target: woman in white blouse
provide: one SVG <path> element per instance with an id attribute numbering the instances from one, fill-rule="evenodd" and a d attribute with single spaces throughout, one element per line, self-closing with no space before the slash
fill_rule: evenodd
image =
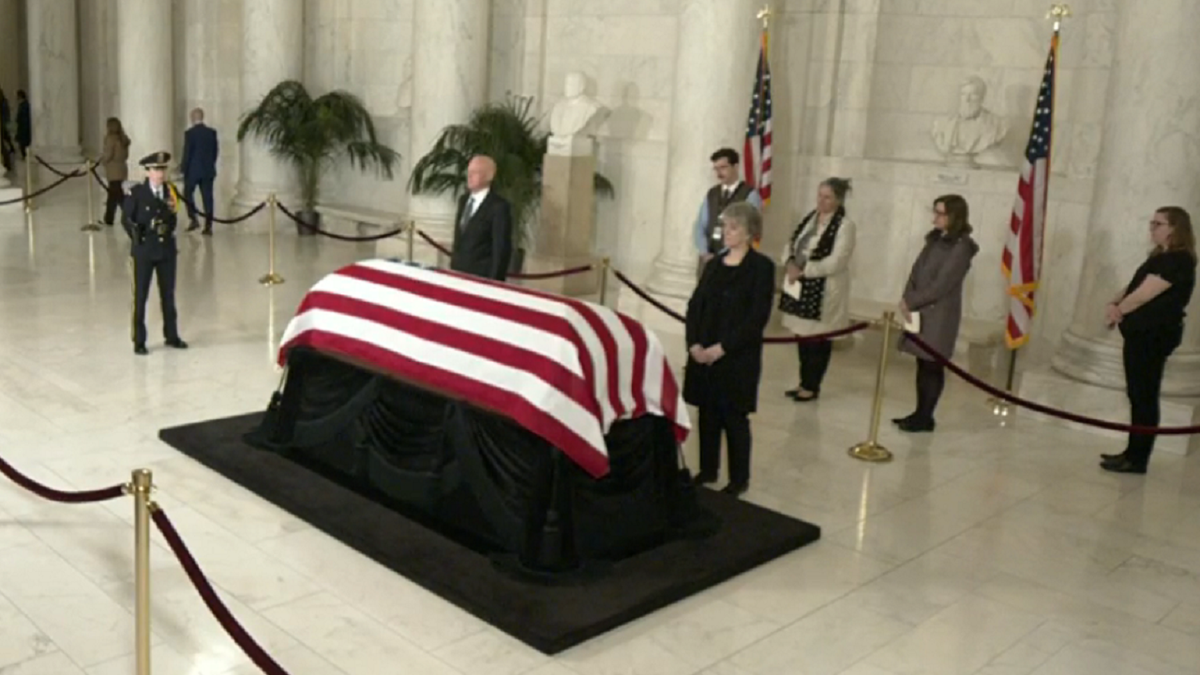
<path id="1" fill-rule="evenodd" d="M 782 324 L 798 336 L 804 337 L 836 331 L 847 326 L 849 321 L 850 275 L 849 264 L 855 245 L 856 225 L 846 214 L 843 204 L 851 188 L 849 179 L 831 177 L 821 183 L 818 190 L 816 209 L 806 215 L 796 228 L 782 256 L 785 266 L 785 283 L 779 306 L 783 313 Z M 821 384 L 829 365 L 832 352 L 832 340 L 798 343 L 800 380 L 798 388 L 784 392 L 786 396 L 798 402 L 814 401 L 819 397 Z"/>

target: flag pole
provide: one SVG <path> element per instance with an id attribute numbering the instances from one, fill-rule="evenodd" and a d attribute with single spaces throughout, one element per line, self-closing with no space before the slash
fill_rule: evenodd
<path id="1" fill-rule="evenodd" d="M 1053 20 L 1052 29 L 1052 50 L 1057 51 L 1062 23 L 1064 19 L 1071 16 L 1070 6 L 1065 3 L 1056 3 L 1051 6 L 1045 18 Z M 1009 349 L 1010 356 L 1006 376 L 1005 391 L 1012 395 L 1014 385 L 1019 346 Z M 989 401 L 993 407 L 993 415 L 998 417 L 1005 418 L 1009 415 L 1011 406 L 1008 402 L 992 397 Z M 1052 149 L 1052 142 L 1047 149 L 1047 181 L 1049 180 Z M 1057 85 L 1051 93 L 1052 98 L 1057 96 Z M 1036 254 L 1040 260 L 1043 251 L 1039 250 Z M 1051 101 L 1051 110 L 1055 109 Z"/>

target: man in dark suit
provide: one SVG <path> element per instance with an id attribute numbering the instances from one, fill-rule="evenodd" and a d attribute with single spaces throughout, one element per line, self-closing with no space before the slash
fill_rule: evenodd
<path id="1" fill-rule="evenodd" d="M 135 354 L 144 355 L 148 353 L 146 345 L 145 309 L 152 275 L 157 277 L 164 327 L 164 335 L 167 346 L 184 350 L 189 346 L 179 337 L 174 296 L 177 253 L 175 234 L 177 222 L 178 195 L 173 185 L 165 181 L 165 172 L 171 157 L 169 153 L 160 151 L 143 158 L 139 164 L 147 170 L 147 181 L 133 186 L 125 201 L 121 224 L 130 237 L 134 284 L 133 295 L 132 336 Z"/>
<path id="2" fill-rule="evenodd" d="M 480 154 L 469 161 L 467 172 L 468 194 L 460 198 L 456 214 L 451 263 L 452 270 L 501 281 L 506 281 L 511 259 L 513 228 L 510 204 L 490 189 L 496 170 L 494 159 Z"/>
<path id="3" fill-rule="evenodd" d="M 192 126 L 185 132 L 184 147 L 182 156 L 181 167 L 184 178 L 184 200 L 187 206 L 190 224 L 188 228 L 189 232 L 199 228 L 194 202 L 194 194 L 196 187 L 200 189 L 205 217 L 205 224 L 202 234 L 211 236 L 214 208 L 213 187 L 219 150 L 218 136 L 216 130 L 204 124 L 204 111 L 197 107 L 191 113 Z"/>

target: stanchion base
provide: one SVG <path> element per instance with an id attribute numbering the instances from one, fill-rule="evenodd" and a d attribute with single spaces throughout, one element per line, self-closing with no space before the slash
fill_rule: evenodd
<path id="1" fill-rule="evenodd" d="M 101 226 L 95 223 L 88 223 L 81 227 L 81 231 L 100 231 L 102 230 Z"/>
<path id="2" fill-rule="evenodd" d="M 278 285 L 284 283 L 285 280 L 277 274 L 273 273 L 268 273 L 258 280 L 260 284 L 265 286 Z"/>
<path id="3" fill-rule="evenodd" d="M 888 462 L 893 459 L 893 454 L 887 449 L 875 442 L 871 441 L 866 441 L 850 448 L 848 454 L 857 459 L 868 462 L 879 463 Z"/>
<path id="4" fill-rule="evenodd" d="M 1007 418 L 1011 416 L 1013 407 L 1008 401 L 994 397 L 989 397 L 987 400 L 988 405 L 991 406 L 993 416 L 1003 418 Z"/>

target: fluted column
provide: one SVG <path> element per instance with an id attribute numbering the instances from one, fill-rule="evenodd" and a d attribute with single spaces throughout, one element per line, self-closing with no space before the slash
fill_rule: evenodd
<path id="1" fill-rule="evenodd" d="M 75 0 L 40 0 L 26 3 L 26 19 L 28 42 L 29 97 L 31 108 L 33 150 L 49 162 L 56 164 L 77 164 L 82 161 L 79 128 L 79 76 L 76 5 Z M 10 98 L 14 108 L 15 116 L 15 98 Z"/>
<path id="2" fill-rule="evenodd" d="M 408 160 L 413 165 L 431 149 L 437 137 L 445 126 L 467 121 L 472 111 L 487 100 L 487 70 L 490 0 L 416 0 L 414 10 L 411 130 Z M 450 195 L 438 196 L 412 195 L 408 213 L 419 227 L 438 239 L 447 241 L 451 238 L 455 205 Z"/>
<path id="3" fill-rule="evenodd" d="M 118 46 L 117 71 L 119 115 L 131 141 L 129 155 L 132 166 L 147 154 L 159 151 L 176 152 L 177 134 L 173 118 L 175 89 L 172 62 L 172 3 L 159 0 L 118 0 L 116 5 Z M 179 158 L 173 157 L 173 165 Z"/>
<path id="4" fill-rule="evenodd" d="M 720 146 L 729 146 L 741 150 L 754 73 L 753 60 L 759 34 L 754 13 L 762 4 L 761 0 L 683 0 L 679 19 L 667 165 L 667 185 L 661 248 L 649 282 L 649 290 L 665 296 L 687 298 L 694 287 L 697 260 L 692 229 L 704 193 L 714 182 L 709 156 Z"/>
<path id="5" fill-rule="evenodd" d="M 1103 309 L 1145 259 L 1149 246 L 1148 222 L 1156 208 L 1176 204 L 1189 210 L 1195 221 L 1200 220 L 1200 67 L 1200 43 L 1194 36 L 1200 29 L 1200 4 L 1194 0 L 1143 0 L 1118 3 L 1118 27 L 1102 142 L 1088 232 L 1081 286 L 1072 323 L 1053 361 L 1053 368 L 1071 377 L 1105 387 L 1124 388 L 1120 335 L 1103 327 Z M 1192 296 L 1183 342 L 1171 360 L 1163 386 L 1164 395 L 1200 395 L 1200 292 Z"/>
<path id="6" fill-rule="evenodd" d="M 247 0 L 242 3 L 243 45 L 241 80 L 241 95 L 243 112 L 256 106 L 271 89 L 284 80 L 302 80 L 303 73 L 304 2 L 296 0 Z M 291 203 L 293 210 L 300 208 L 295 202 L 298 178 L 292 166 L 282 163 L 272 156 L 266 146 L 256 138 L 249 137 L 240 144 L 240 172 L 234 200 L 234 211 L 240 213 L 261 203 L 273 192 L 283 201 Z M 234 139 L 225 139 L 225 147 L 231 147 Z"/>

